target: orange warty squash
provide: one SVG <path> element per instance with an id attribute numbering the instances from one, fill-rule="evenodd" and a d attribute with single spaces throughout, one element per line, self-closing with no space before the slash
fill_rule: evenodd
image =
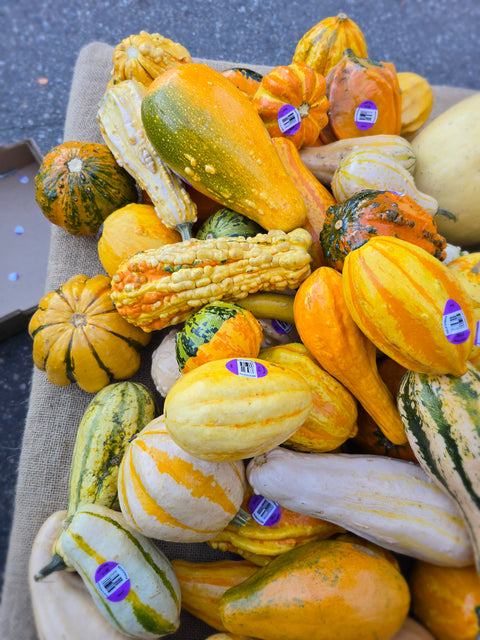
<path id="1" fill-rule="evenodd" d="M 324 76 L 314 70 L 304 63 L 293 63 L 287 66 L 277 66 L 262 78 L 260 85 L 253 98 L 253 102 L 271 137 L 277 137 L 288 136 L 298 149 L 315 143 L 321 130 L 328 122 L 327 111 L 330 105 L 326 97 L 326 84 Z"/>
<path id="2" fill-rule="evenodd" d="M 357 431 L 357 404 L 355 399 L 347 389 L 326 371 L 319 366 L 306 347 L 301 343 L 290 343 L 262 350 L 259 355 L 260 358 L 291 369 L 300 373 L 311 387 L 313 400 L 313 407 L 307 419 L 293 435 L 283 444 L 296 450 L 316 452 L 332 451 L 341 445 L 349 438 L 353 437 Z"/>
<path id="3" fill-rule="evenodd" d="M 409 370 L 432 375 L 439 374 L 464 375 L 467 370 L 466 364 L 473 346 L 474 330 L 473 305 L 460 284 L 448 267 L 423 249 L 401 239 L 388 236 L 377 236 L 346 256 L 343 272 L 343 288 L 346 304 L 357 326 L 382 352 Z"/>
<path id="4" fill-rule="evenodd" d="M 276 558 L 237 586 L 228 589 L 220 600 L 219 608 L 221 620 L 229 632 L 269 640 L 276 640 L 280 637 L 292 640 L 351 640 L 371 640 L 375 638 L 391 638 L 401 627 L 408 613 L 410 601 L 408 586 L 401 573 L 386 559 L 359 545 L 335 540 L 321 540 L 302 545 Z"/>
<path id="5" fill-rule="evenodd" d="M 328 124 L 319 134 L 325 144 L 340 139 L 381 134 L 399 135 L 401 130 L 401 95 L 394 64 L 390 62 L 382 62 L 357 56 L 353 51 L 347 49 L 339 62 L 332 68 L 327 77 L 327 97 L 331 105 L 328 114 Z"/>
<path id="6" fill-rule="evenodd" d="M 336 200 L 327 188 L 323 186 L 304 164 L 297 149 L 292 141 L 286 137 L 273 137 L 272 141 L 289 175 L 298 189 L 307 208 L 306 220 L 303 226 L 312 236 L 312 245 L 310 251 L 312 258 L 312 270 L 325 264 L 319 236 L 323 228 L 327 209 L 336 204 Z"/>
<path id="7" fill-rule="evenodd" d="M 150 340 L 150 335 L 131 325 L 117 313 L 110 297 L 110 278 L 104 274 L 89 278 L 84 275 L 76 275 L 60 286 L 57 290 L 49 292 L 40 300 L 38 308 L 31 318 L 28 329 L 33 341 L 33 360 L 36 367 L 45 372 L 48 380 L 54 385 L 67 386 L 75 382 L 87 392 L 96 393 L 112 381 L 131 377 L 137 370 L 140 364 L 140 351 Z"/>
<path id="8" fill-rule="evenodd" d="M 342 202 L 328 208 L 324 224 L 320 234 L 320 238 L 325 264 L 341 271 L 347 254 L 365 243 L 373 236 L 396 236 L 421 247 L 440 260 L 446 257 L 446 239 L 438 234 L 435 219 L 407 195 L 402 195 L 389 191 L 366 189 L 359 192 Z"/>
<path id="9" fill-rule="evenodd" d="M 263 76 L 257 72 L 247 68 L 235 67 L 222 71 L 220 74 L 227 78 L 240 90 L 248 97 L 252 100 L 259 87 Z"/>
<path id="10" fill-rule="evenodd" d="M 479 631 L 480 578 L 474 566 L 460 568 L 439 566 L 417 560 L 413 567 L 408 579 L 411 593 L 413 614 L 432 632 L 437 640 L 477 640 Z"/>
<path id="11" fill-rule="evenodd" d="M 322 75 L 326 76 L 342 57 L 345 49 L 351 49 L 359 57 L 367 58 L 367 47 L 363 33 L 358 25 L 344 13 L 340 13 L 336 16 L 325 18 L 303 35 L 296 47 L 292 62 L 304 62 Z"/>
<path id="12" fill-rule="evenodd" d="M 379 375 L 377 366 L 375 345 L 362 333 L 353 319 L 346 305 L 342 287 L 342 274 L 330 267 L 319 267 L 299 287 L 295 296 L 294 305 L 295 324 L 301 340 L 320 365 L 347 388 L 357 399 L 376 422 L 384 434 L 395 444 L 404 444 L 407 439 L 394 398 Z"/>
<path id="13" fill-rule="evenodd" d="M 115 211 L 107 217 L 100 228 L 97 248 L 99 257 L 102 265 L 110 277 L 114 275 L 123 260 L 141 251 L 181 241 L 181 235 L 173 228 L 169 228 L 161 221 L 152 205 L 132 203 Z"/>

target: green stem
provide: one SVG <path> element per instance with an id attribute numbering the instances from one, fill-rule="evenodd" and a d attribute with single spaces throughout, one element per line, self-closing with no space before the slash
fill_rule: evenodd
<path id="1" fill-rule="evenodd" d="M 49 564 L 44 567 L 38 572 L 34 576 L 34 580 L 39 581 L 54 572 L 64 570 L 68 567 L 60 555 L 54 554 Z"/>
<path id="2" fill-rule="evenodd" d="M 192 236 L 192 223 L 190 222 L 183 222 L 176 225 L 176 230 L 180 233 L 182 240 L 182 241 L 190 239 Z"/>

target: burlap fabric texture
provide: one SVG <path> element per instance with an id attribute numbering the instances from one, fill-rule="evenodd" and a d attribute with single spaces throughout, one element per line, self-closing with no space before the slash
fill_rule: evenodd
<path id="1" fill-rule="evenodd" d="M 34 369 L 29 405 L 19 466 L 13 524 L 8 553 L 0 611 L 0 639 L 5 640 L 37 640 L 31 608 L 27 578 L 27 565 L 32 542 L 43 521 L 54 511 L 66 508 L 68 476 L 77 427 L 92 395 L 82 391 L 75 385 L 65 388 L 56 387 L 48 382 L 43 372 Z M 93 42 L 81 50 L 74 70 L 64 130 L 64 139 L 94 142 L 103 142 L 95 117 L 97 107 L 110 77 L 113 47 L 100 42 Z M 58 227 L 52 227 L 48 272 L 44 292 L 51 291 L 76 274 L 84 274 L 90 277 L 104 272 L 98 258 L 95 239 L 74 237 Z M 207 560 L 223 557 L 204 544 L 190 545 L 159 543 L 169 558 L 179 557 L 191 560 Z M 180 640 L 198 640 L 206 637 L 214 630 L 184 611 L 179 631 L 171 637 Z M 470 90 L 435 87 L 435 105 L 432 118 L 452 104 L 474 93 Z M 151 353 L 161 341 L 162 332 L 157 332 L 143 356 L 142 367 L 133 379 L 154 388 L 150 374 Z M 263 73 L 269 70 L 264 66 L 224 61 L 197 60 L 220 70 L 235 66 L 246 66 Z"/>

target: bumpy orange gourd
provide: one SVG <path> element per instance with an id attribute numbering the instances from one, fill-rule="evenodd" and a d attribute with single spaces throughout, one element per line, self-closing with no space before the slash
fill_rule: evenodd
<path id="1" fill-rule="evenodd" d="M 473 305 L 474 325 L 474 331 L 477 336 L 480 325 L 480 252 L 473 252 L 461 256 L 448 263 L 448 268 L 457 278 L 465 290 Z M 476 368 L 480 367 L 480 346 L 474 344 L 470 355 L 469 360 Z"/>
<path id="2" fill-rule="evenodd" d="M 299 62 L 286 66 L 277 66 L 262 78 L 260 85 L 253 98 L 253 102 L 271 137 L 280 137 L 287 136 L 298 149 L 315 143 L 321 130 L 325 127 L 328 121 L 327 112 L 330 104 L 326 97 L 326 82 L 324 76 L 314 70 L 304 63 Z"/>
<path id="3" fill-rule="evenodd" d="M 219 601 L 223 594 L 230 588 L 239 584 L 258 571 L 258 566 L 246 560 L 235 560 L 229 559 L 199 562 L 182 559 L 173 559 L 171 562 L 179 582 L 182 601 L 182 608 L 205 622 L 210 626 L 220 631 L 226 631 L 220 618 L 219 609 Z"/>
<path id="4" fill-rule="evenodd" d="M 150 335 L 128 323 L 117 313 L 110 297 L 110 278 L 104 274 L 89 278 L 82 273 L 71 278 L 54 291 L 49 292 L 40 300 L 38 308 L 31 318 L 28 329 L 33 341 L 33 360 L 36 367 L 45 372 L 48 380 L 55 385 L 67 386 L 75 382 L 87 392 L 95 393 L 115 379 L 127 379 L 137 371 L 140 365 L 140 351 L 150 340 Z"/>
<path id="5" fill-rule="evenodd" d="M 447 266 L 419 247 L 401 239 L 387 236 L 377 236 L 346 256 L 343 272 L 343 288 L 346 304 L 357 326 L 382 352 L 406 368 L 420 373 L 462 375 L 468 370 L 466 364 L 473 346 L 474 330 L 473 306 L 463 288 Z"/>
<path id="6" fill-rule="evenodd" d="M 258 357 L 291 369 L 301 374 L 311 387 L 313 400 L 313 409 L 303 425 L 283 444 L 296 450 L 316 452 L 332 451 L 341 445 L 349 438 L 353 437 L 357 431 L 357 404 L 355 399 L 347 389 L 327 372 L 318 365 L 313 357 L 302 343 L 291 343 L 281 346 L 275 346 L 261 351 Z"/>
<path id="7" fill-rule="evenodd" d="M 302 341 L 321 366 L 340 382 L 351 392 L 374 419 L 384 434 L 395 444 L 402 444 L 408 441 L 393 397 L 378 373 L 375 346 L 359 329 L 346 306 L 342 286 L 342 274 L 330 267 L 320 267 L 309 276 L 300 286 L 295 296 L 294 313 L 296 327 Z"/>
<path id="8" fill-rule="evenodd" d="M 342 58 L 331 70 L 327 77 L 327 97 L 331 105 L 328 113 L 329 123 L 320 133 L 321 139 L 325 144 L 339 139 L 352 138 L 360 136 L 384 134 L 399 135 L 401 130 L 401 95 L 394 64 L 390 62 L 382 62 L 356 56 L 353 51 L 347 49 Z"/>
<path id="9" fill-rule="evenodd" d="M 297 187 L 305 203 L 307 210 L 306 219 L 303 227 L 312 235 L 312 245 L 310 251 L 312 258 L 312 270 L 325 264 L 322 249 L 319 237 L 324 225 L 327 209 L 336 204 L 336 200 L 328 189 L 322 185 L 304 164 L 297 149 L 292 141 L 285 137 L 274 137 L 272 141 L 288 173 Z"/>
<path id="10" fill-rule="evenodd" d="M 122 261 L 140 251 L 146 250 L 181 241 L 181 235 L 173 228 L 169 228 L 161 221 L 152 205 L 132 203 L 115 211 L 107 217 L 100 228 L 97 248 L 99 257 L 102 265 L 110 277 L 114 275 Z"/>
<path id="11" fill-rule="evenodd" d="M 413 613 L 434 635 L 437 640 L 476 640 L 480 627 L 479 618 L 480 596 L 480 578 L 474 566 L 460 568 L 439 566 L 421 561 L 416 561 L 409 576 L 409 583 L 412 601 Z"/>
<path id="12" fill-rule="evenodd" d="M 267 640 L 303 640 L 307 637 L 312 640 L 369 640 L 375 638 L 391 638 L 402 625 L 408 613 L 410 599 L 407 583 L 399 571 L 387 560 L 358 545 L 334 540 L 323 540 L 309 543 L 296 548 L 273 560 L 242 583 L 226 591 L 220 601 L 220 614 L 223 624 L 231 632 Z"/>
<path id="13" fill-rule="evenodd" d="M 340 13 L 336 16 L 325 18 L 303 35 L 296 46 L 292 62 L 304 62 L 323 75 L 326 76 L 342 57 L 346 48 L 354 51 L 357 56 L 367 57 L 367 46 L 363 33 L 358 25 L 344 13 Z"/>

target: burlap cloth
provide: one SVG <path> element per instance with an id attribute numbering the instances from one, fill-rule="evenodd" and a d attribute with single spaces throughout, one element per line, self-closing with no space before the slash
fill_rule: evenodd
<path id="1" fill-rule="evenodd" d="M 5 573 L 0 614 L 0 639 L 5 640 L 36 640 L 27 580 L 27 565 L 32 542 L 43 521 L 54 511 L 66 508 L 68 476 L 77 426 L 92 396 L 74 385 L 64 388 L 54 386 L 47 381 L 44 373 L 34 369 L 28 411 L 18 472 L 14 517 Z M 95 117 L 97 108 L 110 76 L 113 47 L 104 43 L 94 42 L 81 49 L 74 71 L 65 124 L 64 139 L 97 142 L 103 142 Z M 104 272 L 97 255 L 96 242 L 93 238 L 78 238 L 53 225 L 45 292 L 55 289 L 73 275 L 82 273 L 90 277 Z M 161 543 L 161 547 L 170 558 L 181 557 L 192 560 L 206 560 L 221 557 L 205 544 L 188 545 Z M 183 613 L 180 630 L 172 637 L 188 640 L 205 638 L 212 630 L 189 614 Z M 435 105 L 432 118 L 452 104 L 472 94 L 472 90 L 435 87 Z M 150 373 L 151 354 L 162 338 L 159 332 L 144 353 L 142 367 L 133 379 L 142 382 L 154 389 Z M 219 70 L 234 66 L 247 66 L 265 74 L 267 67 L 223 61 L 197 60 L 208 64 Z"/>

